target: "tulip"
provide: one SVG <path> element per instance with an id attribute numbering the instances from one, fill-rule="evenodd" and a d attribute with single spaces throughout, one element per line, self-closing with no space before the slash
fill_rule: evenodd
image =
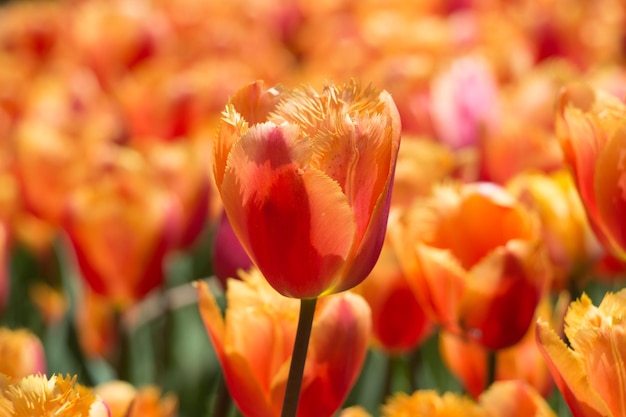
<path id="1" fill-rule="evenodd" d="M 227 307 L 224 318 L 206 284 L 202 281 L 197 284 L 201 315 L 222 367 L 225 379 L 232 397 L 242 414 L 248 417 L 275 417 L 280 415 L 296 330 L 299 301 L 282 296 L 270 287 L 256 268 L 247 273 L 241 273 L 242 280 L 228 280 L 226 295 Z M 356 294 L 347 292 L 322 299 L 317 303 L 301 391 L 297 417 L 321 417 L 333 415 L 341 406 L 359 374 L 366 354 L 371 328 L 370 312 L 366 302 Z"/>
<path id="2" fill-rule="evenodd" d="M 556 415 L 542 396 L 537 393 L 532 386 L 521 380 L 511 380 L 509 381 L 502 381 L 494 383 L 489 389 L 480 396 L 479 402 L 487 411 L 492 416 L 523 417 L 556 417 Z"/>
<path id="3" fill-rule="evenodd" d="M 584 293 L 579 299 L 571 303 L 565 317 L 565 334 L 569 344 L 565 344 L 549 324 L 541 320 L 537 322 L 536 333 L 538 344 L 556 384 L 568 405 L 574 417 L 616 417 L 626 415 L 626 392 L 624 388 L 626 370 L 625 361 L 626 343 L 624 317 L 626 313 L 626 289 L 616 293 L 607 293 L 598 307 L 594 306 L 590 298 Z"/>
<path id="4" fill-rule="evenodd" d="M 161 396 L 160 390 L 154 386 L 146 386 L 138 389 L 129 383 L 121 380 L 114 380 L 97 386 L 94 391 L 106 404 L 109 408 L 112 417 L 173 417 L 177 415 L 178 401 L 176 397 L 172 394 L 168 394 Z"/>
<path id="5" fill-rule="evenodd" d="M 537 219 L 501 187 L 494 184 L 476 183 L 463 185 L 446 185 L 435 188 L 431 198 L 418 201 L 403 213 L 400 219 L 401 226 L 390 231 L 402 267 L 428 314 L 448 331 L 465 336 L 490 349 L 501 349 L 517 343 L 529 328 L 537 305 L 549 282 L 546 254 L 540 242 Z"/>
<path id="6" fill-rule="evenodd" d="M 41 374 L 33 375 L 14 380 L 0 373 L 0 410 L 2 410 L 2 416 L 25 417 L 34 417 L 56 415 L 69 415 L 79 417 L 110 417 L 110 412 L 102 400 L 95 396 L 92 390 L 76 383 L 77 377 L 54 375 L 50 377 Z"/>
<path id="7" fill-rule="evenodd" d="M 580 287 L 579 277 L 584 276 L 601 255 L 602 249 L 592 231 L 584 211 L 583 206 L 571 176 L 564 169 L 548 174 L 527 171 L 518 175 L 507 184 L 507 189 L 523 203 L 538 214 L 541 221 L 542 234 L 553 270 L 552 288 L 557 291 Z"/>
<path id="8" fill-rule="evenodd" d="M 83 277 L 95 292 L 109 297 L 121 307 L 126 306 L 161 285 L 164 279 L 164 258 L 176 242 L 179 219 L 179 202 L 151 181 L 140 158 L 132 150 L 124 149 L 117 153 L 113 163 L 90 184 L 75 190 L 67 204 L 64 222 L 65 230 L 75 251 L 77 262 Z"/>
<path id="9" fill-rule="evenodd" d="M 552 378 L 536 342 L 534 325 L 530 325 L 528 330 L 522 339 L 516 344 L 508 348 L 499 350 L 495 353 L 494 378 L 496 382 L 501 381 L 513 380 L 524 381 L 543 397 L 547 397 L 552 390 L 553 386 Z M 460 337 L 448 332 L 442 331 L 440 335 L 439 344 L 443 362 L 462 384 L 467 392 L 477 399 L 484 391 L 488 382 L 489 364 L 489 351 L 477 343 Z M 562 292 L 553 308 L 547 295 L 537 307 L 536 317 L 548 321 L 557 328 L 562 327 L 564 313 L 569 297 L 566 292 Z"/>
<path id="10" fill-rule="evenodd" d="M 38 337 L 29 331 L 24 329 L 18 330 L 11 330 L 7 328 L 0 328 L 0 373 L 13 378 L 21 378 L 33 374 L 42 373 L 46 373 L 46 362 L 44 349 L 42 344 Z"/>
<path id="11" fill-rule="evenodd" d="M 339 417 L 372 417 L 365 409 L 359 406 L 352 406 L 342 410 L 339 414 Z"/>
<path id="12" fill-rule="evenodd" d="M 456 60 L 449 69 L 435 77 L 432 82 L 431 91 L 432 106 L 431 111 L 438 139 L 453 149 L 458 149 L 477 146 L 480 139 L 485 131 L 497 131 L 500 120 L 500 108 L 498 86 L 494 76 L 486 60 L 476 57 L 468 56 Z"/>
<path id="13" fill-rule="evenodd" d="M 209 177 L 207 176 L 201 144 L 187 140 L 182 140 L 175 142 L 169 142 L 149 141 L 143 144 L 142 150 L 150 166 L 155 172 L 157 178 L 155 182 L 161 184 L 177 198 L 181 204 L 181 220 L 179 238 L 176 246 L 182 249 L 188 248 L 193 245 L 198 237 L 203 231 L 209 212 L 211 186 Z"/>
<path id="14" fill-rule="evenodd" d="M 601 91 L 593 90 L 587 86 L 569 85 L 560 96 L 557 118 L 557 134 L 562 147 L 567 165 L 571 168 L 579 192 L 592 227 L 601 242 L 619 258 L 626 259 L 626 218 L 623 214 L 626 210 L 626 196 L 624 180 L 624 172 L 626 165 L 624 150 L 626 146 L 626 105 L 620 100 Z"/>
<path id="15" fill-rule="evenodd" d="M 266 89 L 262 82 L 255 82 L 239 90 L 226 106 L 214 147 L 214 176 L 224 207 L 235 233 L 252 259 L 272 286 L 283 295 L 298 298 L 313 298 L 346 290 L 360 283 L 369 273 L 377 260 L 384 238 L 394 171 L 400 140 L 400 124 L 397 110 L 389 94 L 362 87 L 354 80 L 340 87 L 328 86 L 319 94 L 309 87 L 292 90 L 277 88 Z"/>
<path id="16" fill-rule="evenodd" d="M 386 241 L 381 252 L 381 256 L 367 279 L 353 289 L 355 293 L 360 294 L 368 303 L 372 311 L 372 332 L 374 345 L 391 354 L 398 354 L 407 353 L 417 347 L 430 335 L 432 328 L 431 322 L 424 311 L 401 268 L 391 245 Z"/>
<path id="17" fill-rule="evenodd" d="M 227 278 L 238 278 L 237 271 L 241 269 L 246 270 L 251 267 L 252 262 L 235 235 L 226 215 L 222 214 L 218 223 L 212 249 L 212 260 L 213 272 L 224 288 L 225 287 Z"/>
<path id="18" fill-rule="evenodd" d="M 430 417 L 447 417 L 451 416 L 468 417 L 490 417 L 486 410 L 470 398 L 452 392 L 448 392 L 441 395 L 433 390 L 419 390 L 409 395 L 402 393 L 396 394 L 385 403 L 382 408 L 382 417 L 407 417 L 411 416 Z"/>

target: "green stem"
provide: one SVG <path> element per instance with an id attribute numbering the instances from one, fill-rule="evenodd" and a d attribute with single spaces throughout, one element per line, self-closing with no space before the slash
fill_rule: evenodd
<path id="1" fill-rule="evenodd" d="M 495 381 L 496 375 L 496 371 L 497 351 L 495 350 L 489 349 L 487 353 L 487 377 L 486 381 L 485 390 L 487 390 Z"/>
<path id="2" fill-rule="evenodd" d="M 226 417 L 231 409 L 232 401 L 231 397 L 223 376 L 221 374 L 218 381 L 217 395 L 213 411 L 214 412 L 213 417 Z"/>
<path id="3" fill-rule="evenodd" d="M 297 412 L 298 405 L 305 363 L 313 321 L 317 298 L 311 299 L 301 299 L 299 318 L 296 335 L 290 367 L 286 390 L 282 410 L 281 417 L 295 417 Z"/>
<path id="4" fill-rule="evenodd" d="M 421 365 L 422 359 L 420 350 L 416 348 L 408 354 L 409 356 L 409 381 L 411 392 L 416 392 L 419 388 L 419 372 Z"/>

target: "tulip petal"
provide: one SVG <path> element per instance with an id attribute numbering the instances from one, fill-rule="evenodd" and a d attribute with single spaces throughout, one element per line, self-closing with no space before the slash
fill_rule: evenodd
<path id="1" fill-rule="evenodd" d="M 586 371 L 592 387 L 604 400 L 615 415 L 626 415 L 626 353 L 623 348 L 626 344 L 626 333 L 621 323 L 626 312 L 626 304 L 624 300 L 626 292 L 619 294 L 607 293 L 599 307 L 594 306 L 590 298 L 585 294 L 581 295 L 581 299 L 571 304 L 566 317 L 566 333 L 574 350 L 585 356 Z"/>
<path id="2" fill-rule="evenodd" d="M 604 235 L 612 251 L 623 260 L 626 260 L 626 132 L 626 124 L 612 136 L 601 151 L 596 164 L 595 175 L 593 183 L 599 216 L 602 220 L 602 229 L 604 229 Z"/>
<path id="3" fill-rule="evenodd" d="M 234 145 L 231 151 L 221 191 L 224 207 L 235 232 L 253 260 L 273 287 L 283 295 L 298 298 L 316 297 L 332 285 L 352 246 L 355 232 L 355 222 L 348 202 L 339 185 L 321 171 L 299 165 L 307 158 L 302 155 L 307 151 L 305 140 L 299 140 L 297 128 L 287 125 L 278 126 L 267 123 L 254 127 Z"/>
<path id="4" fill-rule="evenodd" d="M 615 417 L 608 408 L 607 405 L 591 386 L 588 375 L 582 364 L 583 359 L 580 354 L 570 350 L 546 322 L 539 320 L 536 325 L 536 333 L 538 344 L 553 377 L 572 413 L 573 417 Z"/>
<path id="5" fill-rule="evenodd" d="M 422 274 L 417 275 L 417 295 L 429 301 L 429 306 L 433 311 L 435 320 L 453 333 L 459 332 L 457 321 L 461 302 L 468 279 L 467 273 L 458 263 L 449 251 L 417 243 L 416 249 L 422 270 Z"/>
<path id="6" fill-rule="evenodd" d="M 556 415 L 545 400 L 538 393 L 532 386 L 521 380 L 510 380 L 506 381 L 499 381 L 494 384 L 485 392 L 480 397 L 479 401 L 493 416 L 522 417 L 556 417 Z"/>
<path id="7" fill-rule="evenodd" d="M 247 358 L 226 345 L 226 334 L 224 321 L 220 310 L 206 283 L 200 281 L 196 283 L 199 299 L 199 308 L 201 316 L 223 370 L 224 375 L 232 397 L 240 409 L 246 416 L 255 417 L 274 417 L 268 399 L 263 395 L 264 391 L 255 377 Z"/>
<path id="8" fill-rule="evenodd" d="M 256 81 L 238 90 L 228 103 L 224 111 L 219 125 L 217 137 L 214 146 L 214 156 L 213 167 L 216 184 L 219 189 L 222 183 L 226 167 L 228 155 L 234 143 L 253 125 L 265 122 L 269 114 L 274 108 L 280 97 L 280 87 L 266 89 L 262 81 Z"/>
<path id="9" fill-rule="evenodd" d="M 371 315 L 369 307 L 363 298 L 350 292 L 330 297 L 319 311 L 315 321 L 310 343 L 310 350 L 307 360 L 312 363 L 308 380 L 303 387 L 299 405 L 298 417 L 307 417 L 328 416 L 332 415 L 340 408 L 361 371 L 368 345 L 371 329 Z"/>
<path id="10" fill-rule="evenodd" d="M 470 271 L 472 279 L 468 281 L 462 302 L 460 316 L 463 326 L 471 337 L 480 342 L 483 346 L 493 349 L 500 349 L 514 345 L 522 338 L 529 328 L 542 293 L 542 276 L 540 268 L 528 269 L 526 263 L 534 264 L 541 262 L 535 246 L 522 241 L 512 240 L 505 246 L 500 247 L 488 255 Z"/>

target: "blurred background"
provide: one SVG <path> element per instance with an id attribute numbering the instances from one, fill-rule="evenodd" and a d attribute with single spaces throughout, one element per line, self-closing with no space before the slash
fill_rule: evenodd
<path id="1" fill-rule="evenodd" d="M 342 82 L 354 77 L 391 93 L 402 117 L 403 139 L 393 203 L 401 206 L 429 193 L 432 184 L 448 179 L 464 182 L 487 181 L 506 188 L 539 215 L 551 262 L 550 306 L 555 306 L 563 291 L 570 300 L 587 291 L 597 303 L 605 291 L 623 287 L 625 266 L 604 252 L 592 235 L 571 182 L 549 182 L 548 191 L 519 176 L 533 172 L 542 181 L 566 172 L 554 127 L 556 102 L 561 87 L 579 80 L 622 98 L 626 95 L 626 6 L 622 0 L 428 0 L 414 1 L 398 0 L 63 0 L 55 1 L 1 1 L 0 14 L 0 325 L 13 329 L 28 328 L 43 343 L 47 373 L 77 374 L 81 383 L 92 387 L 119 378 L 139 387 L 153 385 L 176 396 L 178 416 L 209 416 L 216 407 L 231 407 L 218 404 L 224 389 L 219 366 L 198 313 L 193 280 L 208 279 L 221 303 L 224 279 L 250 264 L 224 219 L 211 174 L 211 145 L 222 109 L 236 89 L 257 79 L 292 87 L 305 83 L 321 89 L 326 81 Z M 375 415 L 386 393 L 419 388 L 473 392 L 457 367 L 443 360 L 438 330 L 419 328 L 398 354 L 380 341 L 373 344 L 361 377 L 345 405 L 359 404 Z M 569 415 L 560 395 L 548 385 L 543 392 L 559 415 Z M 396 316 L 404 328 L 414 320 Z"/>

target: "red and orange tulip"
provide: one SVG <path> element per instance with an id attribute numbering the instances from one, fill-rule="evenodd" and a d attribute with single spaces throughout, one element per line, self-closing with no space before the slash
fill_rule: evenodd
<path id="1" fill-rule="evenodd" d="M 206 284 L 198 282 L 200 312 L 222 367 L 231 396 L 243 414 L 249 417 L 276 417 L 280 415 L 287 379 L 298 318 L 298 300 L 282 296 L 270 287 L 257 269 L 252 269 L 250 273 L 241 275 L 242 280 L 229 279 L 226 294 L 228 307 L 224 318 Z M 371 328 L 370 310 L 366 302 L 356 294 L 347 292 L 320 299 L 317 306 L 304 373 L 297 417 L 321 417 L 333 415 L 341 406 L 360 372 L 368 346 Z"/>
<path id="2" fill-rule="evenodd" d="M 601 91 L 595 90 L 583 85 L 570 85 L 561 93 L 557 118 L 557 134 L 564 152 L 565 160 L 572 171 L 581 197 L 591 224 L 601 242 L 619 258 L 626 259 L 626 179 L 626 103 Z"/>
<path id="3" fill-rule="evenodd" d="M 406 353 L 418 347 L 424 339 L 431 334 L 432 323 L 419 302 L 408 281 L 390 244 L 386 241 L 382 248 L 381 255 L 367 279 L 352 290 L 361 295 L 368 303 L 372 311 L 372 332 L 374 345 L 389 353 Z"/>
<path id="4" fill-rule="evenodd" d="M 626 329 L 624 321 L 626 314 L 626 289 L 616 293 L 607 293 L 598 307 L 594 306 L 590 298 L 584 293 L 579 300 L 571 303 L 565 318 L 565 332 L 570 346 L 565 344 L 547 322 L 538 321 L 536 327 L 537 340 L 556 384 L 561 392 L 574 417 L 616 417 L 626 415 L 626 392 L 624 388 L 626 379 Z"/>
<path id="5" fill-rule="evenodd" d="M 499 350 L 495 354 L 495 381 L 501 381 L 515 380 L 524 381 L 542 396 L 547 397 L 553 389 L 553 380 L 536 342 L 534 325 L 530 325 L 528 330 L 522 339 L 516 344 L 508 348 Z M 488 376 L 488 358 L 489 352 L 479 344 L 447 332 L 443 331 L 440 335 L 439 343 L 441 355 L 444 363 L 462 384 L 467 392 L 474 397 L 478 398 L 485 390 Z M 556 328 L 562 327 L 564 313 L 569 298 L 563 292 L 556 305 L 552 307 L 547 295 L 537 307 L 536 317 L 549 322 Z"/>
<path id="6" fill-rule="evenodd" d="M 490 349 L 500 349 L 518 343 L 529 327 L 537 305 L 549 283 L 547 261 L 544 248 L 540 245 L 538 221 L 501 187 L 487 182 L 461 185 L 447 185 L 436 188 L 431 198 L 417 202 L 402 215 L 400 227 L 392 231 L 391 235 L 401 263 L 417 295 L 432 318 L 451 332 L 464 335 Z"/>
<path id="7" fill-rule="evenodd" d="M 358 82 L 353 81 L 339 87 L 330 84 L 320 94 L 309 87 L 292 90 L 265 87 L 262 82 L 256 82 L 240 89 L 225 108 L 214 148 L 214 174 L 217 187 L 233 229 L 251 258 L 272 286 L 283 295 L 299 298 L 313 298 L 346 290 L 358 284 L 369 274 L 377 259 L 384 239 L 393 177 L 400 140 L 400 123 L 397 110 L 389 94 L 360 86 Z"/>
<path id="8" fill-rule="evenodd" d="M 83 277 L 95 292 L 109 297 L 120 306 L 126 306 L 161 285 L 164 279 L 164 258 L 176 242 L 180 213 L 179 201 L 150 181 L 141 158 L 131 150 L 125 149 L 114 155 L 118 158 L 92 183 L 76 190 L 68 202 L 64 225 L 65 229 L 75 251 L 78 264 Z"/>

